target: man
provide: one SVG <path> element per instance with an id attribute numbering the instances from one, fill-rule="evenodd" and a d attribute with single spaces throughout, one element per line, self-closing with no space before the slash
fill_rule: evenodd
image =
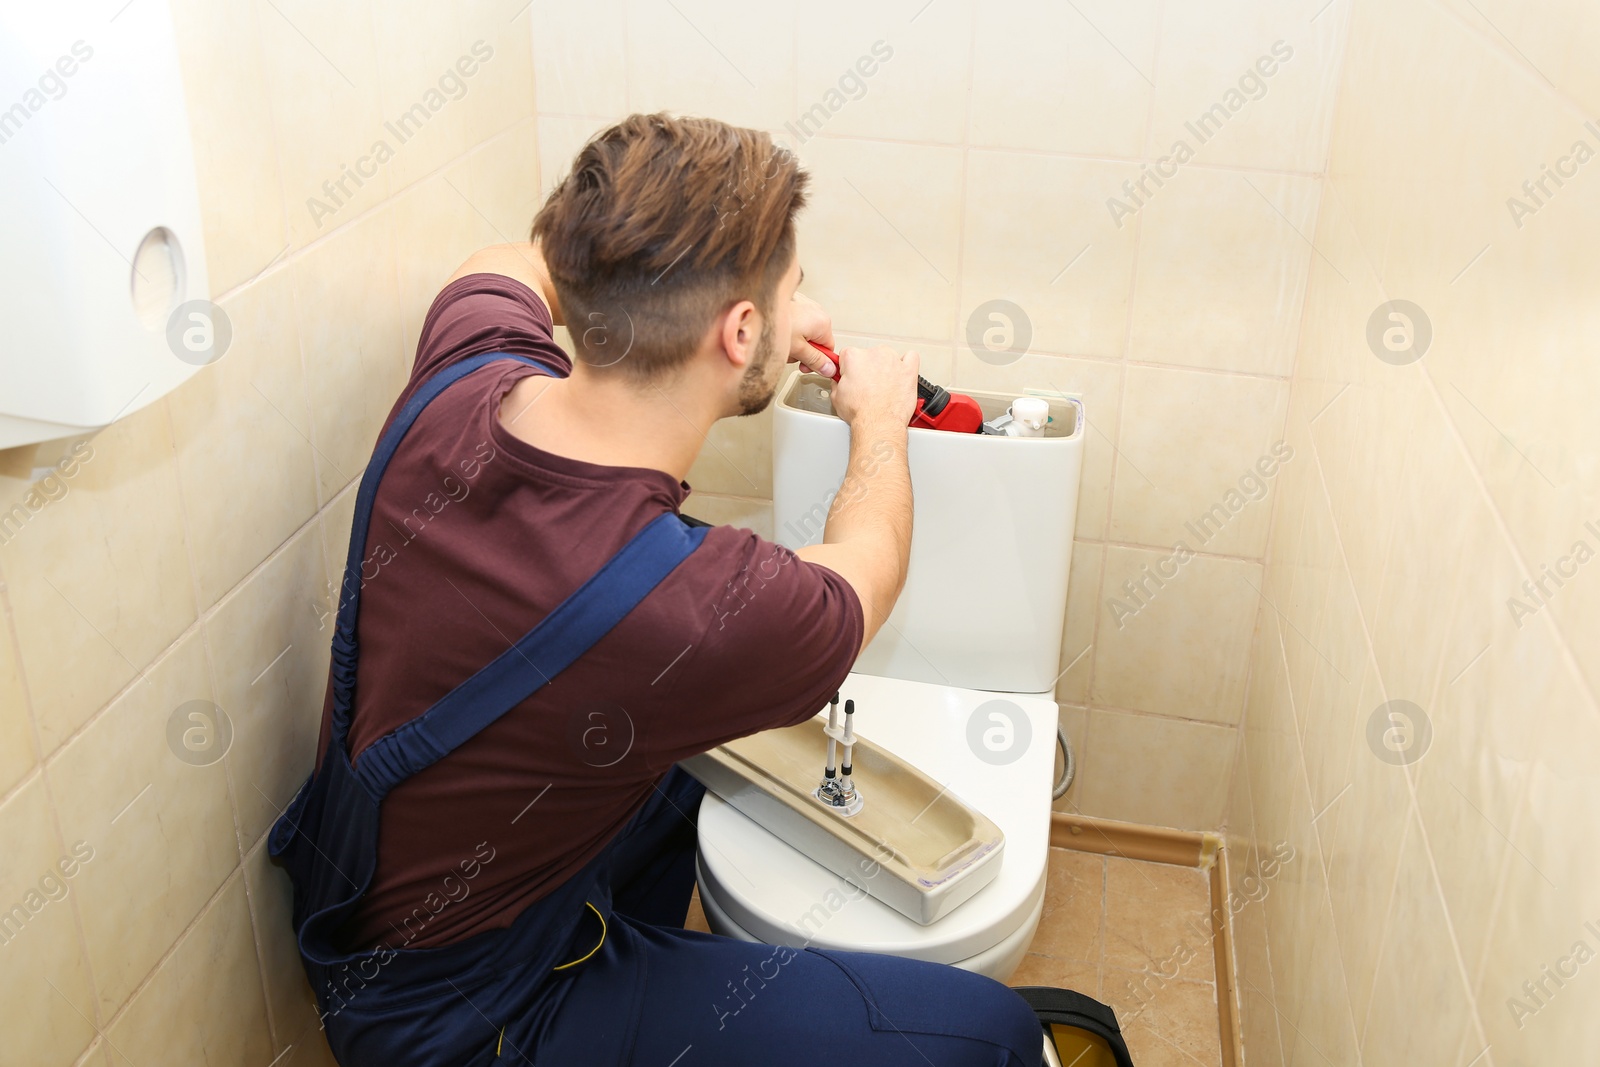
<path id="1" fill-rule="evenodd" d="M 1041 1032 L 1022 1000 L 996 982 L 947 967 L 888 957 L 749 944 L 681 929 L 692 889 L 698 785 L 673 763 L 742 735 L 804 721 L 823 706 L 891 610 L 905 578 L 912 524 L 906 428 L 914 406 L 918 357 L 882 348 L 843 351 L 834 409 L 851 427 L 850 490 L 834 500 L 822 544 L 792 553 L 747 531 L 680 518 L 686 476 L 715 420 L 764 410 L 788 361 L 821 362 L 806 340 L 833 343 L 827 315 L 802 295 L 793 224 L 807 177 L 765 134 L 704 120 L 635 115 L 593 139 L 537 216 L 530 244 L 483 249 L 468 260 L 437 297 L 421 332 L 414 372 L 370 463 L 357 504 L 317 771 L 274 832 L 272 846 L 296 880 L 295 925 L 331 1046 L 345 1064 L 813 1064 L 830 1055 L 879 1064 L 1038 1064 Z M 579 359 L 572 363 L 551 336 L 564 321 Z"/>

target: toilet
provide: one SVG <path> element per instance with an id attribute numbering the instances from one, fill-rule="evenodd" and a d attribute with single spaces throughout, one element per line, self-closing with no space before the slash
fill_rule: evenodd
<path id="1" fill-rule="evenodd" d="M 891 616 L 841 687 L 841 698 L 856 701 L 855 731 L 927 774 L 1000 827 L 1006 837 L 997 875 L 975 895 L 924 926 L 815 862 L 710 792 L 698 813 L 697 883 L 708 925 L 717 934 L 769 944 L 885 953 L 950 964 L 1005 981 L 1024 957 L 1043 910 L 1057 731 L 1054 685 L 1061 669 L 1060 652 L 1085 425 L 1077 397 L 1049 395 L 1049 421 L 1043 438 L 1014 438 L 911 428 L 908 449 L 915 507 L 913 544 L 906 586 Z M 795 371 L 780 387 L 774 410 L 774 525 L 777 540 L 791 548 L 817 543 L 848 459 L 848 426 L 831 412 L 831 381 Z M 988 420 L 1004 414 L 1017 394 L 973 392 Z M 859 780 L 865 803 L 872 804 L 871 780 Z"/>

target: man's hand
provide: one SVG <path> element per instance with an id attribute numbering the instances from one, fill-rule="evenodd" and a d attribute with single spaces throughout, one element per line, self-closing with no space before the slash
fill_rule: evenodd
<path id="1" fill-rule="evenodd" d="M 904 583 L 909 561 L 912 524 L 912 497 L 907 458 L 908 422 L 915 407 L 919 358 L 913 351 L 903 355 L 884 345 L 869 349 L 847 348 L 839 353 L 845 372 L 832 391 L 834 411 L 849 424 L 849 455 L 846 478 L 831 504 L 824 531 L 824 543 L 800 548 L 796 554 L 802 559 L 828 567 L 845 579 L 856 593 L 863 610 L 863 649 L 892 611 Z"/>
<path id="2" fill-rule="evenodd" d="M 835 347 L 830 316 L 818 303 L 796 290 L 794 297 L 791 318 L 793 334 L 790 344 L 788 361 L 798 361 L 811 371 L 831 377 L 835 370 L 832 360 L 816 350 L 809 342 L 814 341 L 831 349 Z"/>
<path id="3" fill-rule="evenodd" d="M 867 349 L 848 348 L 839 353 L 841 361 L 847 365 L 846 372 L 832 390 L 833 410 L 854 429 L 859 423 L 880 420 L 889 426 L 904 427 L 909 423 L 916 406 L 919 357 L 913 350 L 902 355 L 886 345 Z"/>

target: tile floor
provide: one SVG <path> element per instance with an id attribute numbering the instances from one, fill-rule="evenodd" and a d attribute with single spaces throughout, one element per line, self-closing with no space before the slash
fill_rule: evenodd
<path id="1" fill-rule="evenodd" d="M 1201 870 L 1051 848 L 1044 911 L 1030 950 L 1009 984 L 1064 986 L 1096 997 L 1116 1010 L 1135 1062 L 1141 1067 L 1221 1067 L 1221 1043 L 1210 919 L 1209 879 Z M 707 929 L 696 896 L 687 926 Z"/>

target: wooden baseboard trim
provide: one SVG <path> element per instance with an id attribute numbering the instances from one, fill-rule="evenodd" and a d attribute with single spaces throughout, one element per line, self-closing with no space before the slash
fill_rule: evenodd
<path id="1" fill-rule="evenodd" d="M 1221 845 L 1221 838 L 1216 834 L 1106 820 L 1065 812 L 1053 812 L 1051 819 L 1050 846 L 1146 861 L 1201 868 L 1210 868 Z"/>
<path id="2" fill-rule="evenodd" d="M 1237 1001 L 1235 960 L 1229 899 L 1229 856 L 1226 847 L 1217 849 L 1216 860 L 1209 872 L 1215 974 L 1223 1067 L 1236 1067 L 1243 1062 L 1242 1049 L 1242 1035 Z"/>
<path id="3" fill-rule="evenodd" d="M 1214 833 L 1191 831 L 1106 820 L 1064 812 L 1052 812 L 1050 838 L 1051 847 L 1203 869 L 1208 873 L 1219 1023 L 1223 1067 L 1236 1067 L 1244 1061 L 1235 986 L 1235 964 L 1229 898 L 1228 856 L 1222 836 Z"/>

